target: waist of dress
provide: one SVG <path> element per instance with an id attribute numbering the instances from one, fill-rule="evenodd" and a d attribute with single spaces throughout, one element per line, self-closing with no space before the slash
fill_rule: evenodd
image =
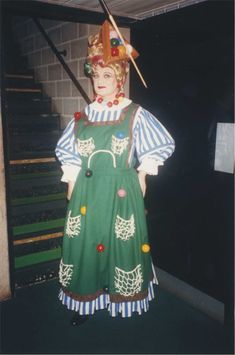
<path id="1" fill-rule="evenodd" d="M 92 176 L 106 176 L 111 175 L 109 176 L 118 175 L 135 175 L 137 174 L 136 170 L 132 167 L 128 168 L 117 168 L 119 167 L 113 168 L 114 167 L 106 168 L 101 168 L 103 169 L 95 168 L 96 167 L 88 169 L 89 168 L 82 168 L 80 173 L 86 175 L 87 171 L 91 171 Z"/>

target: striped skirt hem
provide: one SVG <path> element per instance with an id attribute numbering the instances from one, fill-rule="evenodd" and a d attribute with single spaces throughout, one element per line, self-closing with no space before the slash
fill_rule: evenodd
<path id="1" fill-rule="evenodd" d="M 149 303 L 154 297 L 154 292 L 153 285 L 158 283 L 155 277 L 149 284 L 148 289 L 148 295 L 145 299 L 141 300 L 124 302 L 117 303 L 113 302 L 110 302 L 110 298 L 108 294 L 103 294 L 99 296 L 94 300 L 90 301 L 78 301 L 73 299 L 69 296 L 64 293 L 62 288 L 59 293 L 59 298 L 63 305 L 66 305 L 69 310 L 77 311 L 81 315 L 93 315 L 97 310 L 107 309 L 111 317 L 117 317 L 120 313 L 123 318 L 127 317 L 131 317 L 133 312 L 137 312 L 140 316 L 143 312 L 147 312 L 149 308 Z"/>

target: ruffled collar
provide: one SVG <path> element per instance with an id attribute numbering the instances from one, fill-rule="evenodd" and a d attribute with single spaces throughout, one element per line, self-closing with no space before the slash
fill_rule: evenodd
<path id="1" fill-rule="evenodd" d="M 89 105 L 89 109 L 93 111 L 93 110 L 96 111 L 102 112 L 103 111 L 108 111 L 112 112 L 121 110 L 129 105 L 129 104 L 133 101 L 127 98 L 125 98 L 117 105 L 113 105 L 112 107 L 108 107 L 106 104 L 105 106 L 101 104 L 96 101 L 95 101 L 90 104 Z"/>

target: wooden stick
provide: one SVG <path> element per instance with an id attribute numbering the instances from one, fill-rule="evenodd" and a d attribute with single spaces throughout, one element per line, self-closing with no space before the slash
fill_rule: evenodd
<path id="1" fill-rule="evenodd" d="M 132 57 L 131 53 L 129 53 L 128 49 L 124 40 L 120 32 L 112 15 L 109 10 L 107 5 L 104 0 L 99 0 L 100 4 L 107 16 L 108 16 L 111 23 L 121 39 L 126 49 L 128 55 L 136 70 L 144 86 L 147 88 L 147 85 L 136 64 L 133 57 Z"/>
<path id="2" fill-rule="evenodd" d="M 128 50 L 128 49 L 122 36 L 112 16 L 113 15 L 109 15 L 109 17 L 110 21 L 118 34 L 122 41 L 126 49 L 126 51 L 137 72 L 144 86 L 147 88 L 147 85 L 141 73 L 140 72 L 138 67 L 134 60 L 134 59 L 131 54 Z"/>

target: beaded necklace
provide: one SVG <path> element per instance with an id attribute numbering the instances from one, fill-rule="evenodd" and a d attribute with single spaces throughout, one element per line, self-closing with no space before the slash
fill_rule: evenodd
<path id="1" fill-rule="evenodd" d="M 103 105 L 104 106 L 112 107 L 113 105 L 117 105 L 124 99 L 125 95 L 123 92 L 121 92 L 115 95 L 115 99 L 112 101 L 104 101 L 103 97 L 100 96 L 96 98 L 96 100 L 98 103 Z"/>

